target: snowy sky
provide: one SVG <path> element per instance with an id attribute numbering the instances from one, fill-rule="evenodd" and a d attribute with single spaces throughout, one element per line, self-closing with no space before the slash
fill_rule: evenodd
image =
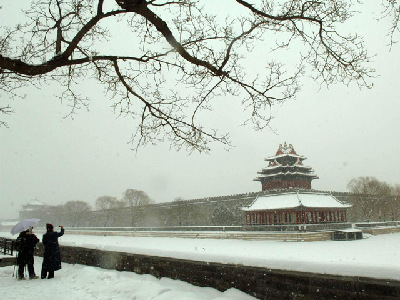
<path id="1" fill-rule="evenodd" d="M 399 183 L 400 145 L 398 134 L 400 127 L 399 113 L 400 109 L 399 93 L 400 47 L 396 44 L 391 50 L 387 45 L 390 39 L 385 35 L 390 26 L 390 19 L 375 21 L 380 12 L 379 1 L 365 4 L 366 11 L 353 20 L 348 26 L 363 36 L 370 53 L 376 53 L 371 63 L 378 76 L 374 81 L 374 89 L 367 90 L 352 86 L 335 85 L 327 89 L 307 79 L 302 80 L 303 87 L 296 100 L 273 107 L 271 129 L 256 133 L 252 127 L 239 127 L 238 119 L 243 120 L 242 109 L 237 105 L 218 107 L 208 116 L 223 129 L 230 132 L 233 148 L 228 152 L 222 145 L 214 144 L 210 154 L 187 153 L 170 150 L 167 144 L 150 145 L 135 152 L 131 150 L 128 142 L 133 131 L 128 119 L 118 118 L 97 86 L 90 81 L 81 83 L 93 99 L 89 112 L 81 110 L 73 119 L 65 118 L 70 108 L 56 99 L 57 86 L 50 84 L 39 90 L 30 88 L 28 97 L 24 100 L 12 100 L 15 114 L 6 119 L 10 129 L 0 129 L 0 202 L 2 206 L 0 218 L 15 218 L 20 206 L 35 198 L 49 204 L 60 204 L 70 200 L 83 200 L 93 205 L 96 198 L 103 195 L 121 197 L 123 192 L 129 188 L 144 190 L 157 202 L 171 201 L 178 197 L 189 199 L 257 191 L 261 189 L 260 183 L 253 180 L 261 168 L 267 166 L 263 159 L 274 154 L 280 143 L 292 143 L 298 154 L 308 157 L 305 163 L 313 168 L 320 179 L 313 181 L 313 189 L 345 191 L 348 181 L 357 176 L 374 176 L 391 184 Z M 2 0 L 3 10 L 0 10 L 0 21 L 18 17 L 17 10 L 6 11 L 12 0 Z"/>

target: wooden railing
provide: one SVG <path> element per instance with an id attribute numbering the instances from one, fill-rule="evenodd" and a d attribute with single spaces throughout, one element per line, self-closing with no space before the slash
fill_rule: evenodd
<path id="1" fill-rule="evenodd" d="M 4 238 L 0 237 L 0 253 L 5 255 L 9 255 L 13 256 L 15 249 L 15 240 Z"/>

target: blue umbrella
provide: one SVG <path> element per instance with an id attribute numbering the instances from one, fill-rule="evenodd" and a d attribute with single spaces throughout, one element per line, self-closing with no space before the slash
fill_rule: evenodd
<path id="1" fill-rule="evenodd" d="M 37 225 L 40 220 L 41 219 L 37 219 L 33 218 L 34 219 L 26 219 L 21 221 L 14 226 L 11 230 L 12 235 L 25 231 L 31 227 L 33 227 Z"/>

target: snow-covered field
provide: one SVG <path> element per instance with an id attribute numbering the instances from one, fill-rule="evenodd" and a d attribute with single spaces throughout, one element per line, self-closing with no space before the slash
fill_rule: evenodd
<path id="1" fill-rule="evenodd" d="M 130 272 L 121 272 L 79 265 L 72 265 L 63 263 L 62 270 L 56 272 L 54 280 L 42 279 L 19 281 L 12 277 L 13 271 L 13 267 L 4 267 L 0 268 L 0 298 L 6 300 L 19 299 L 42 300 L 86 300 L 90 299 L 105 300 L 124 300 L 128 299 L 137 300 L 147 299 L 164 300 L 230 300 L 232 299 L 243 300 L 255 299 L 236 289 L 230 289 L 224 292 L 211 288 L 197 287 L 184 282 L 165 278 L 158 279 L 149 275 L 141 275 Z M 35 257 L 35 269 L 37 274 L 39 274 L 42 260 L 40 257 Z"/>
<path id="2" fill-rule="evenodd" d="M 400 233 L 371 236 L 362 240 L 348 241 L 290 242 L 248 240 L 229 240 L 139 237 L 98 236 L 72 235 L 67 233 L 59 239 L 61 245 L 77 246 L 142 254 L 214 262 L 240 264 L 252 266 L 260 266 L 275 269 L 282 269 L 343 275 L 369 277 L 385 279 L 400 280 Z M 51 289 L 50 285 L 60 285 L 54 287 L 55 291 L 63 289 L 73 292 L 82 293 L 82 299 L 88 299 L 84 293 L 98 299 L 154 299 L 186 299 L 237 299 L 248 297 L 236 290 L 229 290 L 222 294 L 216 290 L 208 289 L 198 291 L 199 287 L 189 286 L 197 291 L 186 291 L 185 283 L 164 279 L 159 280 L 149 276 L 130 273 L 102 270 L 95 268 L 64 264 L 63 270 L 57 272 L 54 283 L 43 280 L 28 282 L 18 282 L 9 278 L 4 280 L 11 267 L 1 269 L 0 294 L 4 290 L 11 293 L 13 288 L 24 287 L 41 287 L 37 292 L 43 290 L 41 299 L 47 299 L 46 289 Z M 117 297 L 99 298 L 107 288 L 117 291 L 121 290 Z M 11 237 L 10 233 L 0 232 L 0 236 Z M 143 290 L 148 290 L 150 294 L 141 297 Z M 213 293 L 202 298 L 204 292 Z M 10 288 L 3 281 L 13 285 Z M 182 295 L 171 297 L 175 293 Z M 35 269 L 40 270 L 40 263 Z M 195 293 L 196 297 L 192 297 L 191 293 Z M 8 297 L 4 299 L 14 299 Z"/>

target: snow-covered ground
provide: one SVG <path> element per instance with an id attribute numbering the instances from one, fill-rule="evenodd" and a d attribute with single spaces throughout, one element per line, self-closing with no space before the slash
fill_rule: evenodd
<path id="1" fill-rule="evenodd" d="M 130 299 L 140 300 L 144 299 L 167 300 L 237 300 L 249 300 L 254 298 L 236 289 L 230 289 L 224 292 L 211 288 L 197 287 L 184 282 L 165 278 L 158 279 L 149 275 L 141 275 L 130 272 L 121 272 L 80 265 L 74 265 L 63 263 L 62 270 L 55 272 L 55 278 L 50 280 L 44 279 L 18 281 L 13 275 L 14 267 L 4 267 L 0 268 L 0 298 L 6 300 L 18 299 L 43 300 L 86 300 L 90 299 L 103 300 L 123 300 Z M 40 273 L 40 268 L 42 260 L 40 257 L 35 257 L 35 269 L 37 274 Z"/>
<path id="2" fill-rule="evenodd" d="M 67 229 L 65 235 L 58 239 L 61 245 L 77 246 L 142 254 L 214 262 L 239 264 L 266 267 L 270 268 L 353 276 L 369 277 L 385 279 L 400 280 L 400 233 L 378 235 L 354 241 L 287 242 L 251 240 L 231 240 L 146 237 L 98 236 L 73 235 L 69 234 Z M 49 285 L 59 284 L 53 288 L 57 291 L 64 288 L 82 295 L 86 297 L 86 293 L 95 297 L 102 294 L 107 287 L 115 291 L 121 289 L 120 299 L 149 299 L 156 295 L 156 299 L 226 299 L 241 299 L 245 295 L 236 290 L 229 290 L 222 294 L 215 290 L 209 289 L 210 293 L 214 293 L 201 298 L 204 292 L 196 287 L 189 286 L 197 291 L 187 291 L 188 295 L 200 293 L 198 297 L 186 296 L 186 287 L 183 292 L 180 287 L 187 284 L 167 279 L 158 280 L 152 277 L 130 273 L 102 270 L 95 268 L 64 264 L 63 270 L 57 272 L 55 282 L 28 282 L 6 281 L 13 286 L 8 288 L 4 280 L 0 280 L 1 294 L 5 288 L 8 294 L 15 287 L 41 287 L 38 291 L 50 289 Z M 1 269 L 1 277 L 7 277 L 11 267 Z M 149 290 L 149 295 L 141 297 L 142 289 Z M 10 233 L 0 232 L 1 237 L 12 237 Z M 49 292 L 39 299 L 47 299 Z M 170 297 L 176 293 L 183 295 Z M 105 297 L 96 299 L 112 299 Z M 38 262 L 36 269 L 40 269 Z"/>

